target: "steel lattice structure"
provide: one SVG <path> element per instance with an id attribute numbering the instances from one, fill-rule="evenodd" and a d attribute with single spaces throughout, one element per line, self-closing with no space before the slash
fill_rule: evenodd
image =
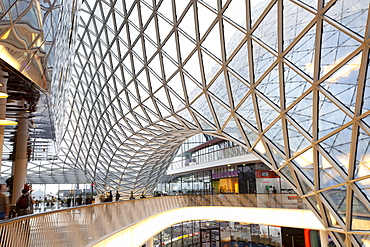
<path id="1" fill-rule="evenodd" d="M 287 181 L 308 204 L 330 232 L 337 245 L 346 246 L 367 246 L 370 242 L 369 219 L 370 199 L 370 73 L 369 69 L 370 23 L 369 0 L 346 0 L 281 0 L 259 1 L 228 0 L 186 1 L 164 0 L 123 0 L 101 1 L 82 1 L 79 12 L 75 57 L 71 70 L 72 77 L 66 111 L 65 133 L 60 144 L 59 162 L 53 162 L 61 172 L 67 171 L 64 165 L 79 169 L 101 189 L 118 189 L 128 194 L 131 190 L 137 193 L 150 192 L 162 176 L 183 141 L 195 134 L 204 133 L 232 141 L 252 152 Z M 60 67 L 53 79 L 68 84 L 68 70 Z M 74 38 L 61 41 L 57 51 L 62 52 L 64 48 L 71 49 Z M 53 86 L 58 99 L 64 100 L 58 83 Z M 66 14 L 60 19 L 65 22 L 74 16 Z M 57 123 L 62 123 L 60 116 L 53 115 Z M 71 4 L 76 8 L 75 1 L 66 1 Z"/>

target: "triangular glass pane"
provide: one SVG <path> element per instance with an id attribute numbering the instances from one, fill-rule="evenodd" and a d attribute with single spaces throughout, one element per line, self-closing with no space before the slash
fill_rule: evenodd
<path id="1" fill-rule="evenodd" d="M 307 174 L 301 174 L 296 172 L 298 181 L 304 194 L 309 194 L 313 193 L 313 188 L 314 188 L 313 184 L 312 179 L 309 178 L 309 179 L 311 182 L 312 183 L 307 183 L 305 179 L 303 178 L 306 177 L 307 179 Z"/>
<path id="2" fill-rule="evenodd" d="M 236 113 L 248 122 L 253 126 L 257 127 L 257 123 L 255 114 L 254 107 L 251 95 L 249 95 L 242 105 L 236 110 Z"/>
<path id="3" fill-rule="evenodd" d="M 266 160 L 272 162 L 269 159 L 268 153 L 268 149 L 267 151 L 266 148 L 264 144 L 260 139 L 254 147 L 253 146 L 253 151 L 257 153 L 260 157 L 261 158 L 265 159 Z"/>
<path id="4" fill-rule="evenodd" d="M 300 132 L 292 125 L 288 122 L 287 123 L 289 146 L 292 157 L 296 153 L 305 148 L 311 145 L 311 143 L 303 136 L 301 132 Z"/>
<path id="5" fill-rule="evenodd" d="M 200 71 L 199 59 L 198 52 L 195 52 L 192 56 L 187 62 L 184 66 L 184 68 L 200 85 L 202 81 L 202 79 Z M 187 91 L 190 91 L 188 87 Z"/>
<path id="6" fill-rule="evenodd" d="M 295 182 L 292 176 L 292 174 L 290 170 L 289 165 L 287 165 L 283 167 L 280 171 L 281 174 L 283 174 L 284 178 L 289 181 L 291 185 L 295 186 Z M 290 188 L 293 189 L 297 189 L 294 187 Z"/>
<path id="7" fill-rule="evenodd" d="M 277 4 L 275 4 L 269 11 L 266 15 L 262 21 L 254 31 L 253 34 L 263 42 L 276 51 L 277 51 L 278 42 L 277 37 Z"/>
<path id="8" fill-rule="evenodd" d="M 170 60 L 166 57 L 168 56 L 163 55 L 163 65 L 165 69 L 165 72 L 166 80 L 172 76 L 175 71 L 177 74 L 177 69 L 178 69 L 177 65 L 176 60 Z M 176 64 L 173 63 L 175 62 Z"/>
<path id="9" fill-rule="evenodd" d="M 141 16 L 143 25 L 145 26 L 150 16 L 152 15 L 153 11 L 151 8 L 147 7 L 148 6 L 144 4 L 140 4 Z M 122 21 L 121 21 L 117 23 L 122 23 Z M 117 3 L 121 1 L 116 1 Z"/>
<path id="10" fill-rule="evenodd" d="M 345 0 L 338 0 L 325 14 L 337 22 L 341 23 L 342 25 L 346 27 L 350 30 L 358 33 L 359 35 L 364 36 L 367 20 L 367 14 L 369 6 L 368 7 L 368 2 L 360 0 L 347 1 Z"/>
<path id="11" fill-rule="evenodd" d="M 226 121 L 230 115 L 230 111 L 228 110 L 211 97 L 210 97 L 215 114 L 216 113 L 218 121 L 221 127 L 224 126 Z"/>
<path id="12" fill-rule="evenodd" d="M 145 47 L 145 51 L 147 60 L 150 60 L 155 53 L 159 51 L 158 50 L 156 46 L 150 41 L 146 38 L 145 37 L 144 43 Z"/>
<path id="13" fill-rule="evenodd" d="M 320 210 L 318 202 L 316 198 L 316 195 L 311 196 L 305 197 L 309 202 L 315 210 L 316 212 L 317 213 L 318 213 L 322 210 Z"/>
<path id="14" fill-rule="evenodd" d="M 311 87 L 311 84 L 304 79 L 299 75 L 292 69 L 289 67 L 285 65 L 284 67 L 285 99 L 286 109 L 291 104 L 307 90 Z"/>
<path id="15" fill-rule="evenodd" d="M 249 90 L 249 87 L 244 83 L 237 78 L 231 73 L 229 72 L 228 74 L 233 98 L 234 104 L 235 106 L 239 104 L 240 100 L 244 97 Z"/>
<path id="16" fill-rule="evenodd" d="M 175 38 L 175 34 L 173 33 L 169 39 L 168 39 L 163 47 L 163 49 L 166 53 L 169 56 L 175 61 L 177 62 L 178 61 L 177 56 L 176 42 Z M 165 65 L 165 67 L 167 71 L 167 67 Z"/>
<path id="17" fill-rule="evenodd" d="M 364 194 L 369 201 L 370 201 L 370 178 L 368 178 L 366 179 L 360 180 L 356 182 L 355 183 L 363 194 Z"/>
<path id="18" fill-rule="evenodd" d="M 166 117 L 170 115 L 171 115 L 171 111 L 169 107 L 168 109 L 166 105 L 166 107 L 162 104 L 161 104 L 163 99 L 159 101 L 157 99 L 158 103 L 157 104 L 159 111 L 160 112 L 162 117 Z"/>
<path id="19" fill-rule="evenodd" d="M 194 49 L 195 48 L 195 44 L 192 42 L 190 40 L 180 33 L 179 34 L 179 43 L 181 56 L 181 60 L 182 62 L 185 61 L 190 54 Z"/>
<path id="20" fill-rule="evenodd" d="M 193 6 L 190 6 L 190 7 L 187 12 L 183 19 L 181 21 L 179 25 L 180 30 L 181 29 L 194 40 L 196 40 L 196 32 L 195 28 L 196 26 L 194 20 L 195 17 L 194 16 Z"/>
<path id="21" fill-rule="evenodd" d="M 155 23 L 155 19 L 153 17 L 148 26 L 146 27 L 145 32 L 146 36 L 144 37 L 147 39 L 151 39 L 157 46 L 157 36 Z M 125 28 L 123 28 L 121 33 L 123 33 L 125 32 Z M 125 39 L 126 44 L 127 43 L 127 39 Z"/>
<path id="22" fill-rule="evenodd" d="M 283 129 L 282 125 L 281 120 L 279 120 L 271 127 L 269 129 L 265 134 L 265 136 L 269 138 L 269 140 L 275 144 L 280 150 L 280 151 L 285 152 L 284 143 Z"/>
<path id="23" fill-rule="evenodd" d="M 138 15 L 137 4 L 133 4 L 135 5 L 131 12 L 130 13 L 129 18 L 136 27 L 140 27 L 139 19 Z M 108 12 L 109 14 L 109 11 Z"/>
<path id="24" fill-rule="evenodd" d="M 255 143 L 258 138 L 258 135 L 250 129 L 247 127 L 243 125 L 243 128 L 247 138 L 251 146 Z"/>
<path id="25" fill-rule="evenodd" d="M 317 9 L 317 0 L 301 0 L 301 2 L 303 2 L 311 7 L 315 9 Z"/>
<path id="26" fill-rule="evenodd" d="M 257 103 L 260 116 L 260 118 L 262 125 L 262 129 L 265 130 L 276 118 L 280 117 L 280 114 L 275 110 L 261 98 L 257 96 Z"/>
<path id="27" fill-rule="evenodd" d="M 161 41 L 165 40 L 165 39 L 172 31 L 173 27 L 174 26 L 170 24 L 161 17 L 158 15 L 157 14 L 158 18 L 158 27 L 160 31 L 159 33 L 160 35 Z"/>
<path id="28" fill-rule="evenodd" d="M 187 1 L 176 1 L 173 3 L 175 3 L 177 18 L 179 19 L 180 17 L 183 13 L 185 9 L 189 2 Z"/>
<path id="29" fill-rule="evenodd" d="M 370 235 L 354 234 L 353 235 L 358 242 L 359 242 L 361 246 L 370 246 Z"/>
<path id="30" fill-rule="evenodd" d="M 174 98 L 181 98 L 183 102 L 185 101 L 184 92 L 183 90 L 179 90 L 177 89 L 182 88 L 182 83 L 180 75 L 180 73 L 177 73 L 167 84 L 168 88 L 169 87 L 173 89 L 169 91 L 172 92 L 170 91 L 174 92 L 172 93 L 177 95 L 177 97 L 173 98 L 170 93 L 174 109 L 175 109 L 179 108 L 177 107 L 183 104 L 179 102 L 177 103 L 175 102 L 179 101 Z"/>
<path id="31" fill-rule="evenodd" d="M 170 98 L 172 103 L 173 108 L 175 111 L 179 111 L 181 109 L 185 108 L 185 104 L 178 98 L 182 98 L 177 94 L 175 93 L 177 92 L 174 92 L 170 90 L 169 89 L 170 94 Z M 184 93 L 180 92 L 178 92 L 182 94 Z"/>
<path id="32" fill-rule="evenodd" d="M 217 4 L 217 0 L 201 0 L 206 3 L 210 6 L 216 10 L 218 9 Z"/>
<path id="33" fill-rule="evenodd" d="M 172 3 L 172 1 L 170 0 L 163 0 L 160 7 L 159 6 L 158 12 L 159 12 L 163 15 L 169 20 L 172 22 L 173 20 Z"/>
<path id="34" fill-rule="evenodd" d="M 313 105 L 312 93 L 310 93 L 295 105 L 292 109 L 288 111 L 288 115 L 292 117 L 306 132 L 310 133 L 312 128 L 312 103 Z"/>
<path id="35" fill-rule="evenodd" d="M 235 121 L 234 118 L 231 118 L 224 129 L 224 131 L 230 135 L 236 140 L 241 141 L 243 140 L 243 136 L 240 132 L 238 126 L 237 126 Z"/>
<path id="36" fill-rule="evenodd" d="M 210 122 L 215 123 L 215 121 L 213 118 L 211 108 L 210 110 L 209 105 L 204 94 L 203 94 L 190 106 L 205 118 L 209 120 Z"/>
<path id="37" fill-rule="evenodd" d="M 359 178 L 370 175 L 370 137 L 360 126 L 359 131 L 359 133 L 357 142 L 352 144 L 357 146 L 356 158 L 356 162 L 354 178 Z"/>
<path id="38" fill-rule="evenodd" d="M 250 1 L 250 9 L 252 25 L 253 26 L 257 20 L 261 15 L 264 10 L 265 10 L 267 6 L 270 2 L 271 1 Z"/>
<path id="39" fill-rule="evenodd" d="M 320 192 L 322 193 L 324 197 L 328 202 L 336 213 L 344 220 L 345 220 L 346 210 L 346 197 L 347 187 L 348 186 L 344 185 L 343 186 L 337 187 L 333 189 L 327 190 Z"/>
<path id="40" fill-rule="evenodd" d="M 367 66 L 367 72 L 366 74 L 365 85 L 363 99 L 362 114 L 370 110 L 370 66 L 366 65 L 367 64 L 362 64 L 363 66 Z M 370 63 L 370 52 L 369 54 L 368 60 Z M 370 121 L 366 121 L 370 127 Z"/>
<path id="41" fill-rule="evenodd" d="M 295 66 L 308 75 L 312 77 L 313 77 L 314 67 L 315 42 L 316 36 L 316 25 L 314 25 L 295 45 L 285 56 L 285 58 L 292 62 Z"/>
<path id="42" fill-rule="evenodd" d="M 321 46 L 321 67 L 320 72 L 322 76 L 326 74 L 334 67 L 339 63 L 358 47 L 359 47 L 360 43 L 350 37 L 324 21 L 323 26 L 323 32 Z"/>
<path id="43" fill-rule="evenodd" d="M 272 69 L 268 75 L 257 85 L 257 89 L 264 95 L 266 96 L 272 101 L 279 107 L 280 107 L 280 102 L 279 77 L 278 68 L 276 65 L 276 67 Z"/>
<path id="44" fill-rule="evenodd" d="M 185 108 L 185 109 L 177 113 L 177 115 L 178 115 L 184 119 L 192 123 L 194 123 L 194 120 L 188 110 L 188 108 Z"/>
<path id="45" fill-rule="evenodd" d="M 255 81 L 258 81 L 263 73 L 265 73 L 272 64 L 276 59 L 276 57 L 262 47 L 257 42 L 253 41 L 253 61 L 254 61 L 253 65 L 254 69 Z"/>
<path id="46" fill-rule="evenodd" d="M 205 39 L 202 44 L 202 48 L 203 47 L 213 54 L 218 60 L 222 61 L 220 37 L 219 23 L 217 22 L 212 29 Z"/>
<path id="47" fill-rule="evenodd" d="M 355 193 L 353 193 L 352 208 L 351 229 L 354 230 L 368 230 L 368 223 L 364 224 L 364 219 L 368 219 L 370 215 L 370 211 L 369 210 L 360 200 Z"/>
<path id="48" fill-rule="evenodd" d="M 200 118 L 197 119 L 203 131 L 213 131 L 217 128 L 212 124 L 207 122 Z"/>
<path id="49" fill-rule="evenodd" d="M 283 17 L 284 22 L 283 27 L 284 27 L 283 32 L 283 38 L 284 48 L 291 44 L 291 43 L 315 16 L 303 8 L 292 2 L 288 1 L 284 3 L 283 13 L 284 19 Z"/>
<path id="50" fill-rule="evenodd" d="M 220 73 L 220 74 L 216 80 L 215 80 L 209 88 L 209 91 L 215 95 L 226 104 L 229 105 L 229 100 L 227 92 L 227 88 L 225 80 L 224 73 Z"/>
<path id="51" fill-rule="evenodd" d="M 318 122 L 319 128 L 318 132 L 319 138 L 321 138 L 340 127 L 351 120 L 348 116 L 326 97 L 320 93 L 319 94 L 319 105 Z"/>
<path id="52" fill-rule="evenodd" d="M 243 44 L 240 49 L 237 53 L 232 59 L 228 66 L 231 68 L 238 74 L 247 81 L 251 80 L 250 79 L 249 68 L 248 58 L 247 45 L 245 42 L 244 46 Z"/>
<path id="53" fill-rule="evenodd" d="M 215 14 L 201 4 L 197 4 L 198 15 L 199 29 L 200 38 L 202 39 L 205 33 L 209 28 L 213 21 L 217 18 L 216 14 Z M 190 24 L 188 23 L 187 23 L 188 25 Z M 217 28 L 217 25 L 216 26 Z"/>
<path id="54" fill-rule="evenodd" d="M 328 187 L 334 186 L 345 182 L 345 181 L 334 168 L 326 158 L 319 153 L 319 173 L 320 185 L 320 189 L 324 189 Z"/>
<path id="55" fill-rule="evenodd" d="M 352 126 L 349 127 L 330 137 L 322 141 L 320 144 L 325 151 L 331 156 L 344 171 L 348 174 L 349 162 L 349 157 L 351 142 L 352 130 Z"/>
<path id="56" fill-rule="evenodd" d="M 226 59 L 229 59 L 230 55 L 234 52 L 235 49 L 245 37 L 245 34 L 241 32 L 233 26 L 227 22 L 228 21 L 223 20 L 223 24 L 224 36 L 226 47 Z M 232 3 L 234 2 L 233 0 Z"/>
<path id="57" fill-rule="evenodd" d="M 216 61 L 206 54 L 207 53 L 203 51 L 201 52 L 202 56 L 202 60 L 203 64 L 204 72 L 206 78 L 206 82 L 207 84 L 212 80 L 216 73 L 218 73 L 221 68 L 222 68 L 220 64 L 216 62 Z"/>
<path id="58" fill-rule="evenodd" d="M 280 156 L 279 152 L 277 152 L 274 146 L 270 145 L 267 144 L 269 148 L 271 151 L 271 155 L 272 155 L 276 165 L 279 167 L 283 165 L 284 163 L 285 165 L 285 158 L 281 156 Z"/>
<path id="59" fill-rule="evenodd" d="M 157 104 L 161 103 L 167 107 L 168 107 L 168 109 L 170 104 L 169 104 L 166 92 L 167 91 L 163 88 L 165 87 L 161 87 L 160 89 L 156 91 L 153 95 L 155 97 L 154 99 L 159 103 Z"/>
<path id="60" fill-rule="evenodd" d="M 310 149 L 299 155 L 295 158 L 293 159 L 294 163 L 302 172 L 313 184 L 314 182 L 314 173 L 313 154 L 313 150 L 311 147 Z"/>
<path id="61" fill-rule="evenodd" d="M 245 23 L 246 17 L 246 2 L 243 0 L 233 0 L 233 2 L 232 0 L 225 11 L 224 10 L 223 16 L 225 16 L 232 21 L 237 24 L 241 26 L 245 29 L 246 27 L 246 21 Z M 225 25 L 227 23 L 224 21 L 224 32 L 226 33 L 230 31 L 230 33 L 236 33 L 232 30 L 234 29 L 229 30 L 228 25 Z M 225 34 L 225 43 L 227 44 L 231 39 L 226 39 L 226 37 L 230 36 Z M 239 14 L 234 14 L 237 13 Z"/>
<path id="62" fill-rule="evenodd" d="M 189 78 L 185 75 L 184 78 L 186 89 L 187 94 L 188 92 L 189 103 L 191 103 L 197 96 L 203 92 L 201 88 L 191 79 Z"/>

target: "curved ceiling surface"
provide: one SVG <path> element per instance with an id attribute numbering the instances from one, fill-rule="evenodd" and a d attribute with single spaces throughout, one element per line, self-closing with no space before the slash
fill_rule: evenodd
<path id="1" fill-rule="evenodd" d="M 311 206 L 326 227 L 337 230 L 332 234 L 342 244 L 359 243 L 370 234 L 366 227 L 351 222 L 352 217 L 369 217 L 370 180 L 369 173 L 370 141 L 369 54 L 369 2 L 363 0 L 349 1 L 237 1 L 143 1 L 86 1 L 82 2 L 71 88 L 73 94 L 70 99 L 71 110 L 63 150 L 67 163 L 77 164 L 93 180 L 110 188 L 139 191 L 144 190 L 150 191 L 164 172 L 180 144 L 188 137 L 197 133 L 205 133 L 233 141 L 255 153 L 262 160 L 288 180 L 295 189 Z M 351 235 L 355 230 L 367 230 L 361 235 Z"/>
<path id="2" fill-rule="evenodd" d="M 295 190 L 306 200 L 339 245 L 346 246 L 359 246 L 367 241 L 370 234 L 368 225 L 357 225 L 352 217 L 368 218 L 370 214 L 370 137 L 370 89 L 369 53 L 370 41 L 369 0 L 314 1 L 282 0 L 261 1 L 223 0 L 194 1 L 155 0 L 101 1 L 83 1 L 80 6 L 75 57 L 71 69 L 70 95 L 67 102 L 66 131 L 60 144 L 61 151 L 59 155 L 61 162 L 80 169 L 102 189 L 118 189 L 127 192 L 151 191 L 165 171 L 183 141 L 198 133 L 204 133 L 232 141 L 251 151 L 288 181 Z"/>

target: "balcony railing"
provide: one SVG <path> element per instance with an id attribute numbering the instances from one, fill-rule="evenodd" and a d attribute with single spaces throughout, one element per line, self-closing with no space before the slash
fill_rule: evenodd
<path id="1" fill-rule="evenodd" d="M 189 161 L 189 159 L 184 159 L 176 161 L 171 163 L 169 170 L 177 169 L 192 165 L 205 163 L 223 159 L 233 157 L 244 155 L 250 153 L 248 151 L 239 146 L 235 146 L 231 147 L 228 147 L 223 149 L 215 150 L 210 152 L 204 153 L 194 153 L 190 159 L 192 161 Z"/>
<path id="2" fill-rule="evenodd" d="M 4 221 L 0 225 L 0 246 L 16 246 L 20 247 L 27 246 L 89 246 L 119 230 L 123 229 L 150 216 L 172 209 L 183 207 L 196 206 L 225 206 L 248 207 L 306 209 L 306 205 L 295 194 L 215 194 L 211 195 L 190 195 L 174 196 L 156 197 L 144 199 L 123 201 L 90 205 L 24 216 Z"/>

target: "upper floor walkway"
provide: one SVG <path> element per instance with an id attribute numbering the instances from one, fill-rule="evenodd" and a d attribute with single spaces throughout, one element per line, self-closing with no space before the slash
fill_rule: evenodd
<path id="1" fill-rule="evenodd" d="M 24 216 L 4 221 L 0 225 L 0 246 L 94 246 L 106 246 L 107 241 L 118 241 L 126 246 L 140 246 L 158 232 L 172 224 L 188 220 L 208 219 L 257 223 L 314 229 L 324 229 L 315 216 L 295 194 L 213 194 L 211 195 L 191 195 L 156 197 L 137 200 L 130 200 L 89 205 Z"/>

